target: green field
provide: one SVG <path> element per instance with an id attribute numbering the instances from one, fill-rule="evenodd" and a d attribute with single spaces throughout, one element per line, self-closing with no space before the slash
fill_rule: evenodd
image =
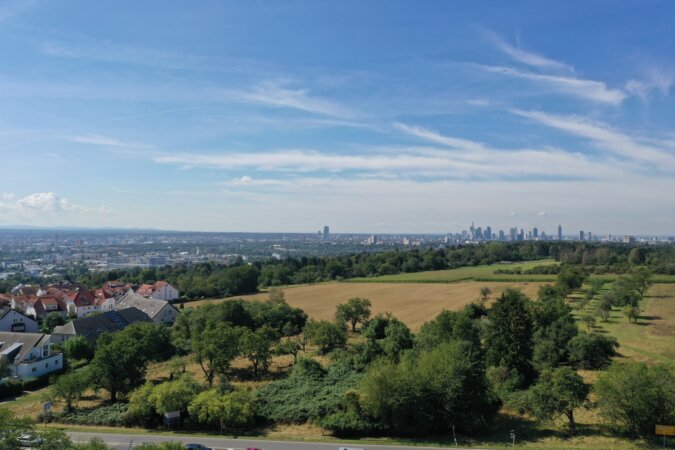
<path id="1" fill-rule="evenodd" d="M 536 266 L 558 264 L 554 259 L 544 259 L 539 260 L 514 263 L 501 263 L 486 265 L 463 267 L 453 269 L 428 271 L 371 277 L 355 278 L 344 281 L 349 282 L 394 283 L 452 283 L 464 281 L 493 282 L 556 282 L 557 274 L 500 274 L 494 273 L 500 269 L 507 270 L 513 270 L 519 267 L 523 272 Z M 653 283 L 675 283 L 675 275 L 653 275 Z M 607 274 L 591 275 L 591 278 L 597 278 L 612 282 L 618 275 L 609 273 Z"/>
<path id="2" fill-rule="evenodd" d="M 395 282 L 399 283 L 403 282 L 418 283 L 452 283 L 462 281 L 490 281 L 499 282 L 522 281 L 540 282 L 555 281 L 557 275 L 499 274 L 494 273 L 500 269 L 511 270 L 519 268 L 523 271 L 530 269 L 536 266 L 556 264 L 553 259 L 544 259 L 542 260 L 530 261 L 519 263 L 507 263 L 475 266 L 444 270 L 429 271 L 413 273 L 405 273 L 367 278 L 358 278 L 347 280 L 351 282 L 379 282 L 384 283 Z"/>
<path id="3" fill-rule="evenodd" d="M 607 323 L 597 318 L 593 331 L 613 336 L 617 339 L 620 345 L 619 352 L 621 356 L 618 360 L 629 360 L 642 361 L 650 363 L 671 362 L 675 360 L 675 284 L 659 284 L 651 287 L 639 306 L 642 312 L 637 324 L 630 324 L 619 308 L 614 307 Z M 597 296 L 592 299 L 583 309 L 574 312 L 574 316 L 579 320 L 579 327 L 586 331 L 587 327 L 580 319 L 586 315 L 595 315 L 601 296 L 612 287 L 608 282 Z"/>

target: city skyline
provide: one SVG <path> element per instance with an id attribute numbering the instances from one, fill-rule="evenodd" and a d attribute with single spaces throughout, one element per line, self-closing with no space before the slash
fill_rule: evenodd
<path id="1" fill-rule="evenodd" d="M 392 2 L 202 2 L 199 9 L 181 2 L 145 2 L 133 5 L 133 14 L 113 2 L 10 1 L 0 3 L 0 87 L 0 155 L 4 168 L 0 183 L 0 225 L 148 228 L 193 231 L 307 232 L 327 224 L 338 232 L 403 233 L 443 233 L 463 227 L 467 217 L 506 231 L 512 222 L 553 232 L 559 223 L 571 231 L 579 225 L 602 234 L 665 235 L 675 234 L 675 211 L 671 206 L 675 183 L 675 102 L 672 96 L 675 4 L 671 2 L 541 2 L 466 4 Z"/>

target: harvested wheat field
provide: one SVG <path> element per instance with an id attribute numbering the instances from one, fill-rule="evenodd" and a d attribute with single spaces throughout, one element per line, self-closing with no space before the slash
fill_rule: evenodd
<path id="1" fill-rule="evenodd" d="M 536 292 L 543 283 L 533 282 L 476 282 L 470 281 L 447 284 L 413 283 L 324 283 L 305 286 L 289 287 L 284 289 L 286 301 L 292 306 L 301 308 L 313 319 L 333 320 L 336 306 L 353 297 L 363 297 L 371 300 L 373 314 L 389 312 L 407 324 L 411 329 L 416 330 L 425 322 L 432 319 L 444 309 L 457 310 L 477 299 L 481 288 L 487 285 L 492 291 L 492 297 L 498 296 L 506 287 L 520 289 L 531 298 L 536 298 Z M 266 293 L 237 297 L 249 300 L 260 300 L 268 298 Z M 185 304 L 188 307 L 195 307 L 210 302 L 217 302 L 223 300 L 207 300 Z"/>

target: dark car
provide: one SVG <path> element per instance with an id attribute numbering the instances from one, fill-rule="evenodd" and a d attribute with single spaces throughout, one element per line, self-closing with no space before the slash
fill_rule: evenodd
<path id="1" fill-rule="evenodd" d="M 191 444 L 187 444 L 185 448 L 191 450 L 214 450 L 201 444 L 193 443 Z"/>

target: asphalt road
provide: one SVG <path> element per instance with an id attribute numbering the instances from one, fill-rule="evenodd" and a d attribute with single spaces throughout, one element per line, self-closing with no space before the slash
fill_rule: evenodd
<path id="1" fill-rule="evenodd" d="M 178 441 L 184 443 L 198 443 L 217 450 L 232 449 L 259 448 L 263 450 L 336 450 L 340 447 L 345 447 L 349 449 L 380 450 L 431 450 L 439 450 L 439 447 L 416 447 L 354 444 L 323 443 L 296 442 L 263 440 L 229 439 L 194 437 L 139 435 L 68 432 L 68 434 L 74 442 L 87 442 L 94 437 L 98 437 L 116 450 L 129 450 L 143 443 L 157 443 L 167 441 Z M 447 450 L 468 450 L 454 447 Z"/>

